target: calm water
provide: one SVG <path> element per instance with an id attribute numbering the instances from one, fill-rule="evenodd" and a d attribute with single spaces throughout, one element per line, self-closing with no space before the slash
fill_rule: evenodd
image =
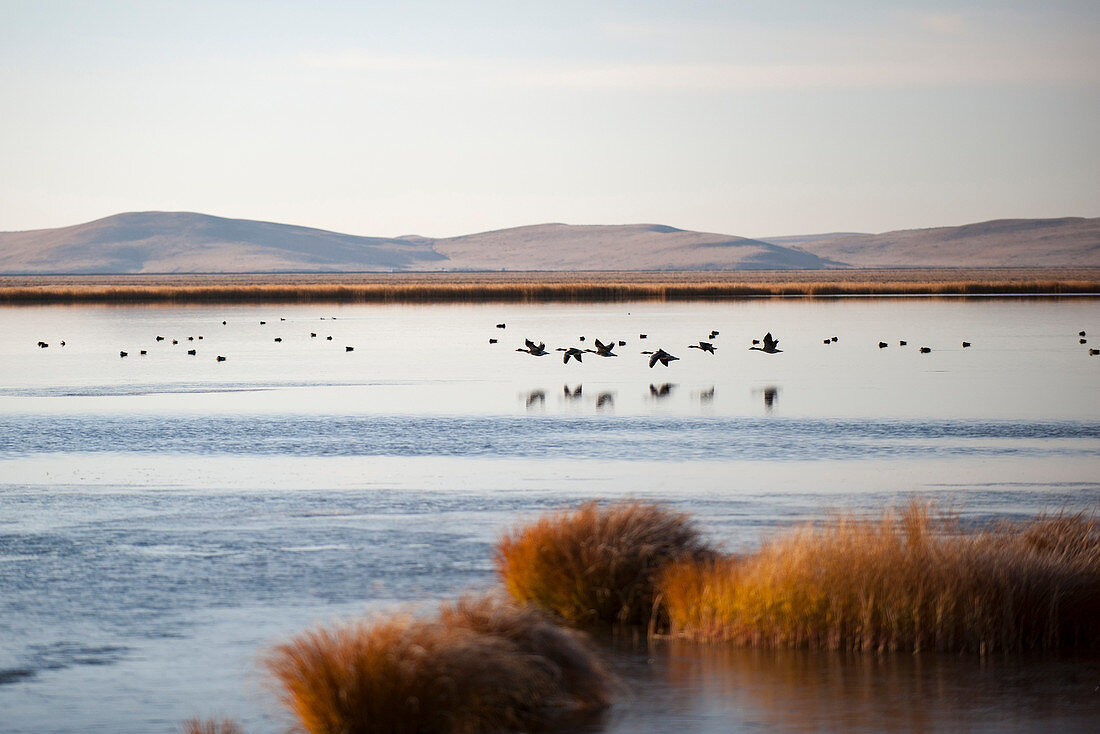
<path id="1" fill-rule="evenodd" d="M 1089 357 L 1076 332 L 1100 333 L 1100 307 L 1092 299 L 837 299 L 675 304 L 122 308 L 29 308 L 0 311 L 0 731 L 169 732 L 189 715 L 235 715 L 250 732 L 280 732 L 286 723 L 256 660 L 270 644 L 307 626 L 406 603 L 425 603 L 492 585 L 491 550 L 500 532 L 552 508 L 591 498 L 657 498 L 695 515 L 704 529 L 730 549 L 751 548 L 763 534 L 837 510 L 874 511 L 914 493 L 936 497 L 974 521 L 1061 509 L 1091 509 L 1100 501 L 1100 357 Z M 665 646 L 646 651 L 619 644 L 611 653 L 627 685 L 620 702 L 590 731 L 935 730 L 1091 730 L 1100 716 L 1100 660 L 1065 657 L 986 661 L 934 656 L 837 656 Z M 556 347 L 622 339 L 616 359 L 587 354 L 582 364 L 516 353 L 526 336 Z M 767 330 L 779 338 L 782 354 L 768 355 L 746 349 Z M 639 351 L 661 346 L 681 359 L 650 369 Z M 685 348 L 717 329 L 715 356 Z"/>

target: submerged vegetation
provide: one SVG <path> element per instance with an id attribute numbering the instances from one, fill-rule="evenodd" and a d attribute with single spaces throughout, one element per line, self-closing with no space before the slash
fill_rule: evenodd
<path id="1" fill-rule="evenodd" d="M 594 272 L 578 273 L 453 273 L 186 275 L 78 276 L 0 276 L 0 304 L 87 303 L 298 303 L 505 302 L 674 300 L 776 296 L 1058 294 L 1100 294 L 1100 269 L 925 269 L 903 270 Z"/>
<path id="2" fill-rule="evenodd" d="M 605 507 L 591 501 L 572 511 L 557 512 L 503 536 L 496 549 L 495 561 L 498 574 L 508 592 L 519 601 L 532 602 L 570 624 L 583 627 L 652 624 L 655 613 L 656 585 L 663 569 L 674 561 L 713 556 L 690 517 L 655 504 L 625 501 Z"/>
<path id="3" fill-rule="evenodd" d="M 611 679 L 585 641 L 574 632 L 559 627 L 536 610 L 492 597 L 444 605 L 435 619 L 421 619 L 401 614 L 330 629 L 317 628 L 275 648 L 266 663 L 282 688 L 283 700 L 304 730 L 312 734 L 499 731 L 536 729 L 569 714 L 598 711 L 609 703 Z"/>

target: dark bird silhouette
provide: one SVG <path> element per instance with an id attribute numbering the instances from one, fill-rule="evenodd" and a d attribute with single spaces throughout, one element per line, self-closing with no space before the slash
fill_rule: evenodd
<path id="1" fill-rule="evenodd" d="M 647 338 L 647 334 L 639 334 L 639 339 L 645 339 Z"/>
<path id="2" fill-rule="evenodd" d="M 316 338 L 317 334 L 315 332 L 311 332 L 310 335 L 311 338 Z"/>
<path id="3" fill-rule="evenodd" d="M 622 340 L 619 340 L 618 342 L 618 346 L 626 346 L 626 342 Z"/>
<path id="4" fill-rule="evenodd" d="M 655 351 L 644 351 L 640 353 L 643 354 L 650 355 L 649 362 L 649 367 L 653 368 L 658 361 L 665 367 L 668 367 L 669 363 L 680 359 L 672 355 L 661 348 L 657 350 Z"/>
<path id="5" fill-rule="evenodd" d="M 222 356 L 223 355 L 219 355 L 215 358 L 217 362 L 221 362 L 226 361 L 226 357 Z"/>
<path id="6" fill-rule="evenodd" d="M 1082 337 L 1086 336 L 1086 332 L 1082 330 L 1083 331 L 1079 331 L 1078 336 Z"/>
<path id="7" fill-rule="evenodd" d="M 753 339 L 752 342 L 753 345 L 757 345 L 760 344 L 760 340 L 756 339 Z"/>
<path id="8" fill-rule="evenodd" d="M 493 344 L 498 343 L 498 340 L 495 338 L 489 338 L 488 342 L 490 343 L 488 344 Z"/>
<path id="9" fill-rule="evenodd" d="M 515 351 L 528 353 L 533 356 L 544 356 L 549 353 L 545 350 L 545 343 L 543 342 L 536 345 L 531 339 L 525 339 L 526 348 L 517 348 Z"/>
<path id="10" fill-rule="evenodd" d="M 1080 344 L 1086 344 L 1087 342 L 1087 340 L 1083 338 L 1079 339 L 1079 341 Z"/>
<path id="11" fill-rule="evenodd" d="M 585 352 L 593 353 L 603 357 L 615 357 L 620 356 L 612 352 L 615 345 L 614 340 L 609 344 L 603 344 L 597 337 L 594 342 L 597 349 L 586 349 Z"/>
<path id="12" fill-rule="evenodd" d="M 1091 357 L 1092 356 L 1100 355 L 1100 349 L 1089 349 L 1089 353 Z"/>
<path id="13" fill-rule="evenodd" d="M 267 322 L 262 320 L 258 322 L 261 325 L 265 325 L 266 323 Z"/>
<path id="14" fill-rule="evenodd" d="M 354 347 L 350 346 L 346 346 L 345 348 L 346 352 L 350 352 L 354 351 Z"/>
<path id="15" fill-rule="evenodd" d="M 178 340 L 174 339 L 171 342 L 172 345 L 176 345 L 178 344 Z"/>
<path id="16" fill-rule="evenodd" d="M 147 354 L 147 350 L 140 350 L 139 353 L 139 355 L 143 356 Z"/>
<path id="17" fill-rule="evenodd" d="M 689 345 L 688 348 L 694 348 L 711 354 L 715 354 L 715 347 L 709 342 L 701 341 L 697 344 Z"/>
<path id="18" fill-rule="evenodd" d="M 40 348 L 48 348 L 49 344 L 43 341 L 39 341 L 36 345 Z"/>
<path id="19" fill-rule="evenodd" d="M 905 340 L 900 340 L 899 342 L 899 346 L 905 346 L 907 345 L 907 341 Z"/>
<path id="20" fill-rule="evenodd" d="M 565 347 L 556 348 L 556 351 L 564 352 L 563 357 L 563 363 L 568 364 L 570 358 L 574 358 L 578 363 L 582 361 L 583 351 L 575 347 L 563 348 Z"/>
<path id="21" fill-rule="evenodd" d="M 63 340 L 59 342 L 59 345 L 63 347 L 66 345 L 66 342 Z"/>
<path id="22" fill-rule="evenodd" d="M 155 341 L 164 341 L 166 337 L 160 336 L 159 335 L 155 337 Z"/>
<path id="23" fill-rule="evenodd" d="M 881 349 L 885 348 L 889 345 L 885 342 L 880 341 L 879 343 L 878 341 L 878 347 Z"/>
<path id="24" fill-rule="evenodd" d="M 274 337 L 274 342 L 280 343 L 282 342 L 282 338 L 280 337 L 276 337 L 275 339 Z"/>
<path id="25" fill-rule="evenodd" d="M 194 337 L 192 336 L 188 336 L 188 341 L 194 341 Z"/>
<path id="26" fill-rule="evenodd" d="M 194 349 L 190 349 L 192 350 L 188 350 L 187 353 L 188 355 L 195 356 L 196 354 L 196 350 Z"/>
<path id="27" fill-rule="evenodd" d="M 222 323 L 222 325 L 226 325 L 228 323 L 224 320 L 220 323 Z"/>
<path id="28" fill-rule="evenodd" d="M 708 338 L 712 339 L 716 338 L 719 334 L 720 332 L 716 330 L 712 330 Z"/>
<path id="29" fill-rule="evenodd" d="M 971 346 L 971 343 L 966 341 L 963 341 L 962 344 L 962 348 L 967 348 Z"/>
<path id="30" fill-rule="evenodd" d="M 931 349 L 925 346 L 920 348 L 920 353 L 930 353 Z"/>
<path id="31" fill-rule="evenodd" d="M 119 354 L 120 358 L 124 358 L 128 356 L 128 353 L 124 351 L 120 351 Z"/>
<path id="32" fill-rule="evenodd" d="M 838 337 L 836 336 L 832 336 L 831 339 L 832 343 L 833 341 L 834 343 L 838 341 Z"/>
<path id="33" fill-rule="evenodd" d="M 328 336 L 327 335 L 326 340 L 330 341 L 332 340 L 332 336 Z"/>
<path id="34" fill-rule="evenodd" d="M 777 348 L 779 340 L 773 338 L 773 337 L 769 331 L 763 338 L 763 346 L 761 347 L 753 346 L 748 349 L 755 350 L 771 354 L 783 352 Z M 754 344 L 758 343 L 755 339 Z"/>
<path id="35" fill-rule="evenodd" d="M 497 325 L 496 323 L 496 328 L 500 329 L 504 329 L 506 328 L 506 324 L 504 323 L 498 323 Z"/>
<path id="36" fill-rule="evenodd" d="M 579 341 L 584 342 L 586 339 L 586 337 L 582 335 L 583 336 L 579 336 L 578 339 Z"/>
<path id="37" fill-rule="evenodd" d="M 287 320 L 283 317 L 280 317 L 279 321 L 285 321 Z"/>
<path id="38" fill-rule="evenodd" d="M 203 337 L 204 336 L 200 335 L 196 338 L 199 340 L 203 340 Z"/>
<path id="39" fill-rule="evenodd" d="M 823 343 L 826 345 L 831 345 L 832 343 L 830 339 L 827 338 L 823 340 Z"/>

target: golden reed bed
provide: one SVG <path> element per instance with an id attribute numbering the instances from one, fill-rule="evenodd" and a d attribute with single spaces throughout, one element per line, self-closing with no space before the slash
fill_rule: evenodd
<path id="1" fill-rule="evenodd" d="M 827 271 L 699 271 L 478 273 L 245 274 L 72 276 L 0 276 L 0 305 L 36 304 L 249 303 L 479 302 L 484 301 L 509 302 L 665 300 L 788 296 L 996 295 L 1100 295 L 1100 268 L 1000 269 L 831 270 Z"/>

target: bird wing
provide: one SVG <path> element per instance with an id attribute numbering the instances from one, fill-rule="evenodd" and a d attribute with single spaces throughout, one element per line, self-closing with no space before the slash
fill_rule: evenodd
<path id="1" fill-rule="evenodd" d="M 661 359 L 661 355 L 658 353 L 652 353 L 649 360 L 649 368 L 653 368 L 657 361 Z"/>

